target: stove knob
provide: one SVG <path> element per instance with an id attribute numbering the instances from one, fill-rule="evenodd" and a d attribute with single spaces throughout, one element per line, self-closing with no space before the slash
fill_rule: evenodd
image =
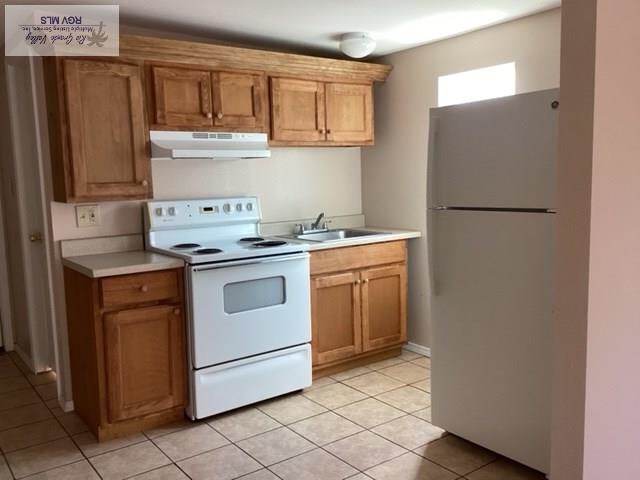
<path id="1" fill-rule="evenodd" d="M 178 211 L 176 207 L 169 207 L 167 211 L 169 216 L 176 216 Z"/>
<path id="2" fill-rule="evenodd" d="M 159 207 L 155 209 L 155 215 L 160 217 L 164 216 L 164 209 L 161 207 Z"/>
<path id="3" fill-rule="evenodd" d="M 241 212 L 243 210 L 243 206 L 242 203 L 237 203 L 236 206 L 236 211 Z"/>
<path id="4" fill-rule="evenodd" d="M 247 203 L 246 206 L 246 210 L 250 212 L 251 211 L 253 210 L 253 204 L 251 203 Z"/>
<path id="5" fill-rule="evenodd" d="M 229 213 L 231 213 L 231 205 L 229 203 L 225 203 L 223 206 L 223 211 L 228 214 Z"/>

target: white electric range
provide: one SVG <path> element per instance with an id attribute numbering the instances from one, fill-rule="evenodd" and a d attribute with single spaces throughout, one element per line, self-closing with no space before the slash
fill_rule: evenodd
<path id="1" fill-rule="evenodd" d="M 222 198 L 148 202 L 145 209 L 146 249 L 185 259 L 185 286 L 187 309 L 188 352 L 190 403 L 187 413 L 193 419 L 202 418 L 306 387 L 311 384 L 311 340 L 309 258 L 306 246 L 260 235 L 259 224 L 261 218 L 259 202 L 256 197 Z"/>

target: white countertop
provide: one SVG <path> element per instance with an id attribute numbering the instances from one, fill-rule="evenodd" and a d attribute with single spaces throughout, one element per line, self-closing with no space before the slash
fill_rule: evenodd
<path id="1" fill-rule="evenodd" d="M 363 230 L 381 232 L 377 235 L 350 238 L 321 242 L 317 242 L 301 240 L 293 240 L 287 237 L 287 240 L 308 245 L 308 250 L 310 251 L 339 248 L 385 242 L 417 238 L 421 237 L 421 232 L 417 231 L 407 230 L 392 229 L 380 227 L 354 227 L 353 230 Z"/>
<path id="2" fill-rule="evenodd" d="M 133 251 L 87 255 L 68 257 L 62 259 L 63 265 L 87 276 L 93 278 L 98 278 L 119 275 L 147 272 L 183 267 L 184 263 L 182 259 L 141 250 L 139 251 Z"/>

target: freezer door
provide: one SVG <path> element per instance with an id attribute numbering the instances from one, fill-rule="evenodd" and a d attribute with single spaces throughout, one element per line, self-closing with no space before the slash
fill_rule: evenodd
<path id="1" fill-rule="evenodd" d="M 549 448 L 551 401 L 551 342 L 554 215 L 541 213 L 479 212 L 460 211 L 431 211 L 430 216 L 430 238 L 434 241 L 433 258 L 434 292 L 432 298 L 433 341 L 432 348 L 432 409 L 433 423 L 455 434 L 544 472 L 549 472 Z"/>
<path id="2" fill-rule="evenodd" d="M 490 100 L 440 108 L 431 109 L 429 167 L 429 206 L 439 206 L 553 209 L 555 204 L 557 141 L 559 109 L 552 107 L 552 103 L 560 97 L 557 89 L 537 92 Z"/>

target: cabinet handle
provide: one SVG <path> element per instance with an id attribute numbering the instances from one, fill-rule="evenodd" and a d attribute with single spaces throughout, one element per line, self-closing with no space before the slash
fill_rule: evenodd
<path id="1" fill-rule="evenodd" d="M 224 118 L 223 117 L 223 113 L 222 112 L 218 112 L 217 114 L 217 118 L 220 119 Z"/>
<path id="2" fill-rule="evenodd" d="M 140 182 L 140 183 L 143 187 L 147 187 L 149 183 L 148 180 L 145 179 Z"/>
<path id="3" fill-rule="evenodd" d="M 209 111 L 206 115 L 206 116 L 208 119 L 212 119 L 213 117 L 212 113 L 210 112 Z"/>
<path id="4" fill-rule="evenodd" d="M 181 314 L 181 312 L 180 308 L 176 308 L 173 310 L 173 314 L 177 316 Z"/>
<path id="5" fill-rule="evenodd" d="M 362 282 L 360 280 L 356 280 L 355 283 L 355 284 L 359 284 Z"/>
<path id="6" fill-rule="evenodd" d="M 143 285 L 140 287 L 140 291 L 143 292 L 148 292 L 148 287 L 147 285 Z"/>
<path id="7" fill-rule="evenodd" d="M 325 130 L 323 129 L 319 129 L 319 133 L 324 134 L 325 132 Z"/>
<path id="8" fill-rule="evenodd" d="M 365 279 L 364 282 L 365 283 L 369 283 L 369 279 Z"/>
<path id="9" fill-rule="evenodd" d="M 328 128 L 326 131 L 327 134 L 330 134 L 331 132 L 330 128 L 329 130 Z"/>

